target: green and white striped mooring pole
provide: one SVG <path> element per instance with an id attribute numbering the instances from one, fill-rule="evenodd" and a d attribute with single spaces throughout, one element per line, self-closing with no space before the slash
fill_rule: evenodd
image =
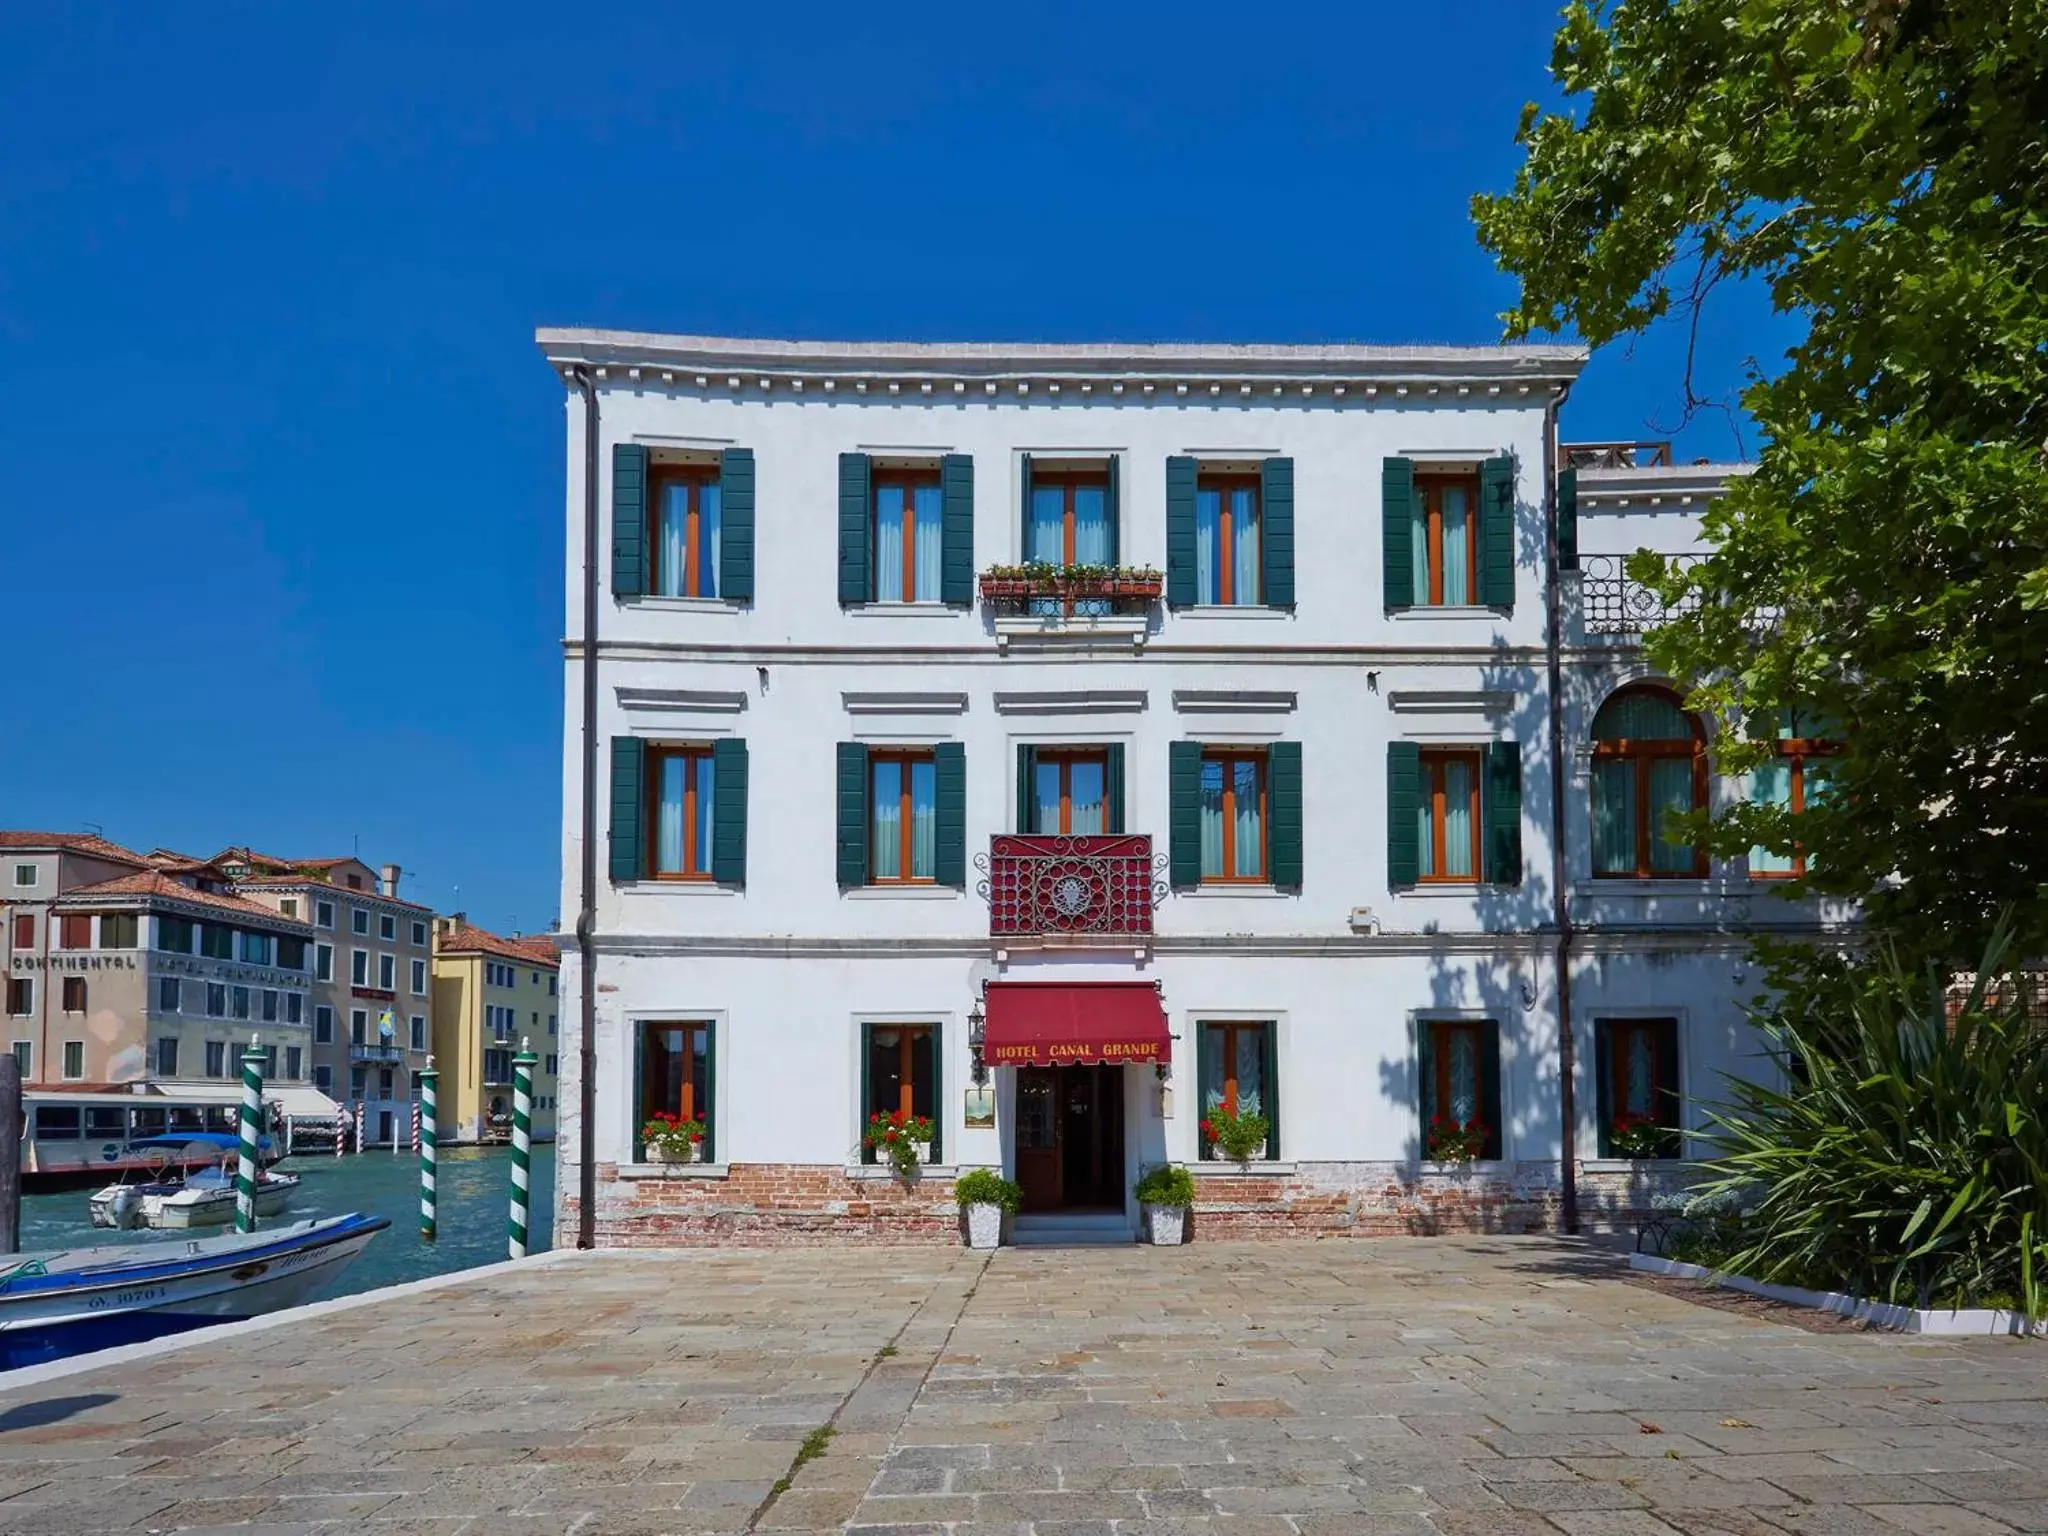
<path id="1" fill-rule="evenodd" d="M 258 1174 L 258 1145 L 262 1130 L 262 1098 L 264 1057 L 258 1045 L 258 1035 L 253 1034 L 242 1056 L 242 1096 L 239 1120 L 239 1158 L 236 1182 L 236 1231 L 252 1232 L 256 1225 L 255 1197 Z"/>
<path id="2" fill-rule="evenodd" d="M 529 1041 L 522 1037 L 520 1050 L 513 1059 L 514 1085 L 511 1190 L 508 1251 L 511 1259 L 523 1258 L 527 1255 L 530 1170 L 530 1137 L 533 1069 L 538 1059 L 529 1049 Z"/>
<path id="3" fill-rule="evenodd" d="M 438 1073 L 431 1053 L 420 1076 L 419 1168 L 420 1184 L 420 1231 L 423 1240 L 432 1241 L 437 1237 L 436 1207 L 437 1203 L 437 1089 Z"/>

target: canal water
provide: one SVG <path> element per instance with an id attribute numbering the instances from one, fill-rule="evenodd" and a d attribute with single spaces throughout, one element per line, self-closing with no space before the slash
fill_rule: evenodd
<path id="1" fill-rule="evenodd" d="M 438 1240 L 428 1244 L 419 1235 L 417 1158 L 374 1149 L 358 1155 L 293 1157 L 277 1165 L 277 1170 L 301 1175 L 301 1183 L 285 1213 L 265 1225 L 356 1212 L 386 1216 L 391 1224 L 319 1299 L 350 1294 L 506 1259 L 511 1166 L 509 1148 L 442 1148 L 438 1163 Z M 167 1232 L 118 1232 L 92 1228 L 87 1210 L 90 1189 L 23 1196 L 21 1250 L 28 1253 L 86 1245 L 144 1244 L 233 1230 L 231 1226 L 194 1234 Z M 554 1179 L 553 1146 L 535 1146 L 532 1157 L 529 1253 L 549 1248 Z"/>

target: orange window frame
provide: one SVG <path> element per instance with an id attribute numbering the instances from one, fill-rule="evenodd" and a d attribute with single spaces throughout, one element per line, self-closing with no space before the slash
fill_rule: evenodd
<path id="1" fill-rule="evenodd" d="M 704 465 L 656 465 L 649 467 L 650 490 L 645 541 L 657 591 L 669 573 L 660 569 L 660 532 L 662 503 L 667 489 L 680 485 L 686 489 L 687 498 L 684 537 L 684 565 L 681 596 L 692 597 L 705 596 L 701 554 L 701 504 L 704 487 L 719 483 L 719 469 Z"/>
<path id="2" fill-rule="evenodd" d="M 645 868 L 651 879 L 673 881 L 708 881 L 712 879 L 707 850 L 700 848 L 698 835 L 699 803 L 697 762 L 710 760 L 712 750 L 707 746 L 649 746 L 648 750 L 647 780 L 650 786 L 645 814 Z M 663 871 L 659 869 L 659 836 L 663 765 L 671 759 L 683 759 L 691 765 L 684 773 L 683 831 L 683 854 L 681 870 Z M 704 867 L 698 870 L 701 854 Z"/>
<path id="3" fill-rule="evenodd" d="M 1775 743 L 1775 754 L 1787 762 L 1789 777 L 1789 812 L 1796 818 L 1806 811 L 1806 767 L 1812 758 L 1833 756 L 1841 749 L 1837 743 L 1812 738 L 1784 738 Z M 1808 873 L 1806 851 L 1803 844 L 1795 842 L 1792 853 L 1792 868 L 1788 871 L 1754 872 L 1753 878 L 1768 880 L 1784 880 L 1802 878 Z"/>
<path id="4" fill-rule="evenodd" d="M 1634 782 L 1636 868 L 1631 871 L 1596 872 L 1595 878 L 1683 879 L 1704 877 L 1708 873 L 1705 849 L 1695 844 L 1692 864 L 1684 870 L 1661 870 L 1654 868 L 1652 838 L 1657 834 L 1651 818 L 1651 764 L 1659 760 L 1688 757 L 1692 764 L 1692 810 L 1697 811 L 1707 806 L 1706 755 L 1697 723 L 1676 698 L 1665 691 L 1656 689 L 1680 709 L 1694 732 L 1689 740 L 1645 739 L 1620 739 L 1594 742 L 1593 755 L 1596 760 L 1622 760 L 1631 763 Z"/>
<path id="5" fill-rule="evenodd" d="M 1484 766 L 1481 752 L 1470 750 L 1427 749 L 1419 754 L 1423 784 L 1430 808 L 1431 865 L 1434 873 L 1419 876 L 1420 883 L 1472 884 L 1482 879 L 1481 774 Z M 1446 766 L 1453 761 L 1464 761 L 1469 767 L 1468 823 L 1470 828 L 1469 874 L 1459 875 L 1448 874 Z"/>
<path id="6" fill-rule="evenodd" d="M 660 1101 L 665 1097 L 665 1084 L 657 1085 L 651 1073 L 644 1074 L 642 1089 L 642 1121 L 651 1120 L 656 1113 L 674 1113 L 684 1121 L 709 1117 L 699 1112 L 708 1110 L 709 1106 L 697 1106 L 694 1070 L 699 1036 L 708 1036 L 711 1025 L 705 1021 L 663 1021 L 645 1021 L 643 1027 L 648 1033 L 679 1032 L 681 1036 L 680 1056 L 684 1065 L 681 1071 L 677 1105 L 670 1106 Z"/>
<path id="7" fill-rule="evenodd" d="M 1251 474 L 1216 474 L 1198 474 L 1197 490 L 1215 490 L 1218 494 L 1219 526 L 1217 562 L 1219 580 L 1218 605 L 1231 605 L 1239 600 L 1234 590 L 1236 531 L 1232 506 L 1232 492 L 1249 489 L 1252 499 L 1254 526 L 1262 530 L 1259 475 Z M 1260 574 L 1263 581 L 1264 562 L 1261 558 Z"/>
<path id="8" fill-rule="evenodd" d="M 892 470 L 875 472 L 869 512 L 871 530 L 879 530 L 879 499 L 884 489 L 899 489 L 903 497 L 902 602 L 913 602 L 916 589 L 916 492 L 920 489 L 936 489 L 941 485 L 937 471 Z M 1069 501 L 1069 530 L 1067 544 L 1071 550 L 1071 501 Z"/>
<path id="9" fill-rule="evenodd" d="M 1434 1096 L 1435 1114 L 1449 1116 L 1451 1100 L 1453 1041 L 1461 1033 L 1472 1037 L 1475 1066 L 1483 1060 L 1482 1024 L 1467 1020 L 1431 1020 L 1429 1025 L 1433 1055 Z M 1491 1110 L 1481 1102 L 1475 1113 L 1483 1122 Z M 1475 1083 L 1475 1094 L 1484 1086 Z"/>
<path id="10" fill-rule="evenodd" d="M 1443 493 L 1446 489 L 1463 488 L 1467 493 L 1466 588 L 1469 602 L 1478 602 L 1478 534 L 1479 484 L 1477 475 L 1438 475 L 1417 475 L 1415 485 L 1427 522 L 1428 606 L 1444 606 Z"/>
<path id="11" fill-rule="evenodd" d="M 913 874 L 913 766 L 920 763 L 935 763 L 935 753 L 924 751 L 872 751 L 869 757 L 867 811 L 871 839 L 874 834 L 877 803 L 877 768 L 885 764 L 898 764 L 898 875 L 886 876 L 876 875 L 871 846 L 869 862 L 869 883 L 883 885 L 936 883 L 933 875 L 920 876 Z"/>
<path id="12" fill-rule="evenodd" d="M 1203 1027 L 1220 1032 L 1223 1041 L 1221 1058 L 1223 1109 L 1230 1114 L 1237 1114 L 1239 1083 L 1237 1074 L 1239 1036 L 1248 1034 L 1257 1039 L 1257 1059 L 1264 1060 L 1263 1031 L 1270 1026 L 1263 1022 L 1210 1022 Z"/>
<path id="13" fill-rule="evenodd" d="M 1068 471 L 1053 473 L 1034 473 L 1031 483 L 1033 498 L 1042 489 L 1060 489 L 1063 494 L 1062 564 L 1072 566 L 1075 562 L 1076 530 L 1075 495 L 1077 490 L 1092 488 L 1101 490 L 1105 500 L 1105 515 L 1114 516 L 1113 510 L 1108 508 L 1109 477 L 1106 471 Z M 1027 527 L 1033 516 L 1033 507 L 1025 508 Z"/>
<path id="14" fill-rule="evenodd" d="M 1035 759 L 1036 765 L 1057 764 L 1059 769 L 1059 807 L 1057 828 L 1040 828 L 1039 832 L 1072 835 L 1072 766 L 1077 763 L 1094 763 L 1102 769 L 1104 792 L 1104 822 L 1107 827 L 1109 795 L 1109 753 L 1100 749 L 1041 749 L 1036 750 Z"/>
<path id="15" fill-rule="evenodd" d="M 1222 765 L 1222 818 L 1224 833 L 1221 842 L 1222 873 L 1204 874 L 1199 878 L 1202 884 L 1238 883 L 1257 884 L 1265 882 L 1270 865 L 1269 779 L 1266 754 L 1260 751 L 1204 750 L 1203 763 L 1216 762 Z M 1248 762 L 1254 766 L 1257 789 L 1259 828 L 1260 832 L 1259 869 L 1250 873 L 1235 869 L 1236 841 L 1232 831 L 1236 817 L 1236 765 Z"/>

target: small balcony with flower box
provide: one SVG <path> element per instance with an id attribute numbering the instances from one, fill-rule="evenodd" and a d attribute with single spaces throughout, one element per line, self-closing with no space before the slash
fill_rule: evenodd
<path id="1" fill-rule="evenodd" d="M 1153 627 L 1155 610 L 1164 593 L 1164 574 L 1152 568 L 1037 562 L 992 566 L 980 576 L 980 600 L 990 614 L 998 644 L 1006 649 L 1015 640 L 1128 641 L 1134 648 L 1142 645 Z"/>

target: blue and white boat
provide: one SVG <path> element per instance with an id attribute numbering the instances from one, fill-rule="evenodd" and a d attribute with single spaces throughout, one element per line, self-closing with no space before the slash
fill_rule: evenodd
<path id="1" fill-rule="evenodd" d="M 180 1241 L 82 1248 L 0 1258 L 0 1370 L 29 1365 L 274 1311 L 304 1302 L 336 1279 L 389 1220 L 354 1212 L 263 1231 Z"/>

